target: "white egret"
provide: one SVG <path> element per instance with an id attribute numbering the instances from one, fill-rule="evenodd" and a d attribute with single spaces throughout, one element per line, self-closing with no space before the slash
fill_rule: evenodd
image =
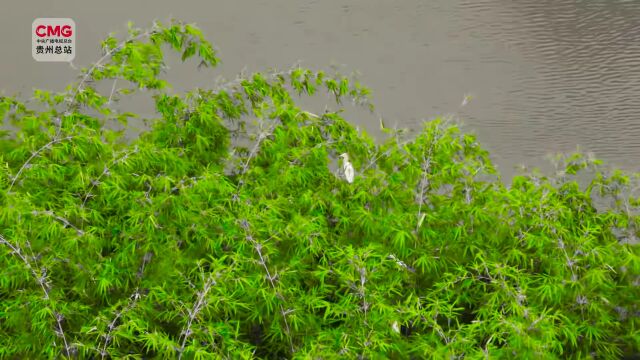
<path id="1" fill-rule="evenodd" d="M 392 330 L 397 333 L 400 333 L 400 327 L 397 321 L 394 321 L 392 324 Z"/>
<path id="2" fill-rule="evenodd" d="M 339 155 L 339 157 L 343 158 L 343 172 L 346 179 L 348 183 L 353 183 L 354 179 L 354 170 L 352 165 L 349 161 L 349 158 L 347 153 L 342 153 L 344 154 Z"/>

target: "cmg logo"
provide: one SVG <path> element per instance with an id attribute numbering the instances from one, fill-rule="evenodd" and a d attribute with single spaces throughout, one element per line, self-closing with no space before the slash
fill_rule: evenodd
<path id="1" fill-rule="evenodd" d="M 62 25 L 64 26 L 56 25 L 37 25 L 35 31 L 36 36 L 41 37 L 49 37 L 54 36 L 68 38 L 73 35 L 73 30 L 71 25 Z"/>
<path id="2" fill-rule="evenodd" d="M 32 26 L 32 55 L 35 60 L 41 62 L 69 62 L 74 59 L 76 50 L 76 26 L 74 21 L 69 18 L 38 18 L 33 21 Z"/>

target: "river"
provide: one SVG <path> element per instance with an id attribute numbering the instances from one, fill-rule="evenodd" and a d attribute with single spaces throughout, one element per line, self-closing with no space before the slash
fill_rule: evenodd
<path id="1" fill-rule="evenodd" d="M 78 74 L 68 64 L 35 62 L 31 57 L 31 22 L 38 17 L 70 17 L 76 21 L 78 49 L 74 65 L 86 66 L 99 57 L 99 41 L 109 32 L 123 32 L 129 19 L 140 25 L 150 24 L 153 19 L 166 20 L 171 17 L 198 24 L 219 50 L 224 65 L 207 73 L 195 71 L 194 64 L 174 64 L 167 78 L 177 83 L 177 90 L 212 85 L 217 76 L 231 78 L 244 68 L 253 71 L 274 67 L 283 68 L 300 60 L 302 66 L 319 69 L 335 63 L 344 72 L 359 71 L 363 83 L 372 89 L 378 112 L 385 117 L 387 125 L 418 127 L 421 121 L 442 114 L 455 113 L 464 124 L 465 131 L 474 131 L 505 177 L 510 177 L 518 164 L 545 168 L 545 154 L 572 151 L 578 146 L 615 166 L 637 171 L 640 150 L 640 1 L 480 0 L 360 0 L 356 1 L 326 0 L 196 1 L 182 2 L 163 0 L 94 2 L 60 0 L 53 2 L 10 2 L 3 4 L 0 31 L 5 34 L 0 60 L 0 94 L 10 95 L 20 91 L 26 97 L 33 87 L 61 90 Z M 377 116 L 350 109 L 346 115 L 354 123 L 376 135 Z M 152 116 L 150 103 L 140 102 L 137 110 Z M 472 100 L 462 108 L 461 102 L 469 94 Z"/>

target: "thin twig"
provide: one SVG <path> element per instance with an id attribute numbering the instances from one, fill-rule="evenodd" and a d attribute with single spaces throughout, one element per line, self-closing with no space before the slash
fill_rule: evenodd
<path id="1" fill-rule="evenodd" d="M 271 274 L 267 265 L 266 260 L 262 253 L 262 244 L 258 243 L 252 236 L 248 234 L 247 227 L 245 226 L 246 239 L 251 242 L 260 258 L 260 263 L 265 271 L 269 282 L 276 295 L 278 295 L 278 291 L 276 286 L 274 282 L 274 278 Z M 285 328 L 291 351 L 295 352 L 292 340 L 291 335 L 290 327 L 288 323 L 287 316 L 288 312 L 285 311 L 283 305 L 279 302 L 278 304 L 285 324 Z M 278 234 L 273 234 L 267 241 L 277 235 Z"/>
<path id="2" fill-rule="evenodd" d="M 114 319 L 109 323 L 108 328 L 108 332 L 104 337 L 105 341 L 101 350 L 100 351 L 101 359 L 104 359 L 106 355 L 108 355 L 107 351 L 107 347 L 110 343 L 112 339 L 111 332 L 116 329 L 120 325 L 116 325 L 117 322 L 122 315 L 133 308 L 141 297 L 138 287 L 135 291 L 130 297 L 130 301 L 125 308 L 119 311 L 116 315 Z"/>
<path id="3" fill-rule="evenodd" d="M 102 172 L 96 179 L 91 181 L 91 186 L 85 195 L 82 203 L 81 208 L 84 208 L 88 199 L 92 196 L 91 192 L 94 188 L 100 184 L 100 180 L 104 176 L 110 174 L 110 166 L 113 166 L 116 162 L 123 161 L 127 159 L 130 154 L 135 154 L 139 151 L 137 146 L 131 151 L 125 151 L 123 156 L 117 158 L 113 158 L 108 164 L 108 165 L 104 167 Z M 82 219 L 82 224 L 84 224 L 84 216 Z"/>
<path id="4" fill-rule="evenodd" d="M 34 215 L 43 215 L 50 216 L 59 221 L 66 227 L 70 227 L 74 229 L 78 235 L 83 235 L 84 231 L 74 225 L 67 219 L 58 215 L 56 215 L 52 210 L 40 211 L 35 210 L 31 212 Z"/>
<path id="5" fill-rule="evenodd" d="M 112 98 L 114 94 L 116 86 L 117 81 L 117 77 L 113 82 L 112 87 L 109 98 L 108 99 L 107 105 L 110 105 L 112 101 Z"/>
<path id="6" fill-rule="evenodd" d="M 182 359 L 182 357 L 186 344 L 188 337 L 192 334 L 191 329 L 193 323 L 195 319 L 204 306 L 206 306 L 206 297 L 212 286 L 216 284 L 216 280 L 212 279 L 212 275 L 213 274 L 209 273 L 209 277 L 205 282 L 204 280 L 203 291 L 197 292 L 198 296 L 195 304 L 192 310 L 188 310 L 189 316 L 186 328 L 182 333 L 184 336 L 182 340 L 181 347 L 179 350 L 179 354 L 178 359 Z"/>
<path id="7" fill-rule="evenodd" d="M 94 63 L 91 67 L 85 74 L 73 92 L 68 100 L 68 109 L 70 109 L 75 103 L 77 99 L 77 95 L 81 92 L 83 87 L 95 70 L 97 68 L 101 66 L 103 61 L 110 57 L 115 53 L 120 50 L 128 43 L 139 39 L 148 36 L 154 32 L 147 31 L 144 32 L 121 42 L 117 46 L 113 48 L 108 50 L 98 61 Z M 55 139 L 59 136 L 62 129 L 62 123 L 61 121 L 56 132 Z M 115 89 L 115 80 L 113 85 Z M 110 103 L 111 98 L 110 96 L 109 103 Z"/>
<path id="8" fill-rule="evenodd" d="M 423 154 L 423 167 L 422 178 L 420 182 L 420 189 L 419 206 L 417 218 L 418 220 L 416 226 L 416 232 L 418 231 L 421 224 L 420 220 L 422 216 L 422 207 L 424 200 L 424 192 L 427 185 L 428 181 L 427 177 L 429 174 L 433 153 L 435 143 L 439 140 L 438 133 L 439 127 L 436 127 L 436 133 L 430 143 L 428 153 L 426 159 Z"/>
<path id="9" fill-rule="evenodd" d="M 10 192 L 13 186 L 25 168 L 30 164 L 31 160 L 40 154 L 43 150 L 48 149 L 51 145 L 67 140 L 74 138 L 74 136 L 68 136 L 64 138 L 56 139 L 52 140 L 33 153 L 30 157 L 21 167 L 18 172 L 13 178 L 12 182 L 7 190 L 7 194 Z"/>
<path id="10" fill-rule="evenodd" d="M 26 267 L 31 271 L 32 275 L 36 280 L 40 286 L 44 294 L 44 299 L 48 301 L 50 300 L 49 291 L 48 287 L 46 285 L 46 269 L 43 269 L 41 277 L 37 274 L 34 268 L 29 261 L 22 252 L 19 247 L 13 244 L 8 241 L 0 234 L 0 244 L 3 244 L 7 246 L 24 262 Z M 67 341 L 64 331 L 62 327 L 62 322 L 64 318 L 62 315 L 54 311 L 53 315 L 56 321 L 57 328 L 55 332 L 61 336 L 64 342 L 65 350 L 67 356 L 71 354 L 71 349 Z"/>
<path id="11" fill-rule="evenodd" d="M 116 46 L 108 51 L 95 63 L 92 66 L 86 73 L 76 88 L 74 92 L 74 96 L 71 100 L 71 106 L 75 100 L 75 96 L 79 93 L 89 77 L 97 67 L 102 66 L 102 62 L 124 47 L 126 44 L 139 39 L 149 35 L 153 32 L 146 31 L 136 36 L 123 41 Z"/>

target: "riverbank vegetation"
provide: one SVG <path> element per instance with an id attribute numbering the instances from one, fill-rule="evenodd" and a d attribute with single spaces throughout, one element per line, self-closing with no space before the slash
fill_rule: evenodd
<path id="1" fill-rule="evenodd" d="M 32 99 L 0 98 L 0 116 L 18 129 L 0 139 L 0 359 L 28 358 L 135 359 L 161 358 L 436 359 L 448 358 L 569 359 L 614 359 L 640 351 L 640 261 L 638 245 L 638 200 L 633 194 L 636 176 L 605 169 L 599 161 L 579 154 L 558 158 L 558 175 L 550 178 L 533 172 L 517 175 L 509 188 L 502 183 L 487 154 L 472 135 L 461 133 L 453 122 L 441 118 L 426 122 L 417 136 L 408 137 L 401 131 L 386 129 L 387 138 L 380 142 L 357 130 L 336 111 L 313 115 L 296 105 L 295 94 L 330 93 L 340 105 L 347 100 L 369 108 L 368 90 L 349 77 L 299 68 L 243 76 L 221 87 L 171 95 L 162 76 L 165 50 L 178 51 L 184 60 L 196 57 L 203 72 L 219 63 L 216 51 L 196 26 L 176 22 L 144 30 L 131 26 L 125 40 L 110 36 L 102 43 L 103 57 L 62 94 L 37 89 Z M 159 117 L 148 121 L 150 129 L 131 141 L 123 142 L 123 132 L 106 125 L 117 121 L 124 125 L 137 114 L 118 111 L 117 99 L 141 92 L 153 97 Z M 333 164 L 346 152 L 356 172 L 353 183 L 345 182 Z M 111 91 L 103 94 L 96 88 L 105 82 Z"/>

